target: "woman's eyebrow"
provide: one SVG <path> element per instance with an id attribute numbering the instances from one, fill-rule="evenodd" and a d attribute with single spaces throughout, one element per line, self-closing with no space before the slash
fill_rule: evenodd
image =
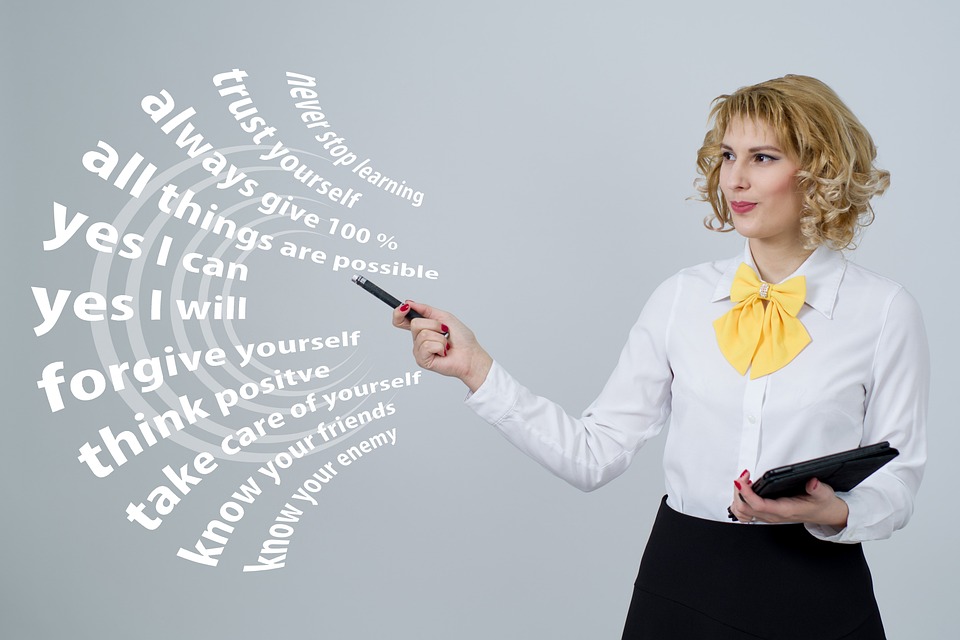
<path id="1" fill-rule="evenodd" d="M 753 147 L 747 150 L 750 153 L 754 153 L 762 151 L 771 151 L 779 153 L 784 153 L 781 149 L 771 145 L 765 145 L 763 146 Z M 722 142 L 721 147 L 723 149 L 733 151 L 732 147 Z"/>

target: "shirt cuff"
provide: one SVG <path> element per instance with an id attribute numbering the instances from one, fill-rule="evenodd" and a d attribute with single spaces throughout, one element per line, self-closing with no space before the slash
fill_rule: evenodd
<path id="1" fill-rule="evenodd" d="M 838 492 L 836 495 L 847 503 L 848 509 L 847 527 L 841 528 L 829 525 L 807 524 L 805 526 L 806 530 L 812 535 L 817 538 L 828 542 L 843 543 L 855 543 L 860 541 L 853 538 L 850 523 L 855 522 L 857 517 L 854 513 L 855 503 L 849 499 L 849 494 Z"/>
<path id="2" fill-rule="evenodd" d="M 520 390 L 520 384 L 494 360 L 485 379 L 476 392 L 468 392 L 464 403 L 491 425 L 497 425 L 512 411 L 516 403 Z"/>

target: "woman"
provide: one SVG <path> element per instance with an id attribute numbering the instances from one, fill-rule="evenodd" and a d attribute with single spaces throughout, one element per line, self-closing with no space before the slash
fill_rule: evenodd
<path id="1" fill-rule="evenodd" d="M 471 390 L 466 403 L 549 470 L 584 490 L 597 488 L 623 472 L 640 446 L 669 423 L 664 462 L 667 493 L 644 553 L 623 638 L 884 638 L 884 633 L 859 541 L 888 537 L 908 521 L 925 462 L 924 428 L 929 368 L 923 322 L 915 302 L 899 285 L 846 261 L 840 250 L 852 248 L 859 228 L 872 220 L 871 198 L 887 188 L 890 174 L 874 167 L 876 149 L 867 131 L 830 88 L 812 77 L 786 76 L 718 97 L 712 110 L 713 124 L 698 155 L 699 191 L 714 211 L 706 226 L 718 230 L 734 229 L 747 240 L 743 255 L 684 269 L 660 285 L 648 300 L 602 393 L 578 420 L 566 414 L 559 406 L 526 390 L 486 353 L 466 326 L 447 312 L 409 301 L 394 311 L 394 325 L 412 330 L 416 362 L 422 367 L 461 379 Z M 901 454 L 850 492 L 838 493 L 814 477 L 803 496 L 770 500 L 753 493 L 751 473 L 886 440 Z M 404 317 L 411 308 L 425 317 L 411 321 Z M 783 524 L 779 526 L 741 526 L 747 523 Z"/>

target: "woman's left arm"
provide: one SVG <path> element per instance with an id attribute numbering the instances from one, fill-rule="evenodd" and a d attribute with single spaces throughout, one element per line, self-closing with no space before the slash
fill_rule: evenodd
<path id="1" fill-rule="evenodd" d="M 926 458 L 926 425 L 930 370 L 929 351 L 921 313 L 915 300 L 902 287 L 890 300 L 876 347 L 870 382 L 866 392 L 862 444 L 887 441 L 901 452 L 898 456 L 849 492 L 834 493 L 827 485 L 811 480 L 807 485 L 807 496 L 766 501 L 751 491 L 748 474 L 742 479 L 735 480 L 733 511 L 741 521 L 755 519 L 770 522 L 804 522 L 811 534 L 824 540 L 849 543 L 886 538 L 906 524 L 912 514 L 914 499 L 922 479 Z"/>

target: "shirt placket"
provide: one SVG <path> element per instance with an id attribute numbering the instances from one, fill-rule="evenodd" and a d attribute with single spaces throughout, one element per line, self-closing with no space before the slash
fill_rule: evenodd
<path id="1" fill-rule="evenodd" d="M 742 470 L 750 470 L 755 472 L 760 453 L 761 432 L 763 413 L 763 404 L 767 383 L 769 376 L 764 376 L 757 379 L 747 379 L 743 400 L 743 404 L 740 445 L 736 473 L 740 474 Z"/>

